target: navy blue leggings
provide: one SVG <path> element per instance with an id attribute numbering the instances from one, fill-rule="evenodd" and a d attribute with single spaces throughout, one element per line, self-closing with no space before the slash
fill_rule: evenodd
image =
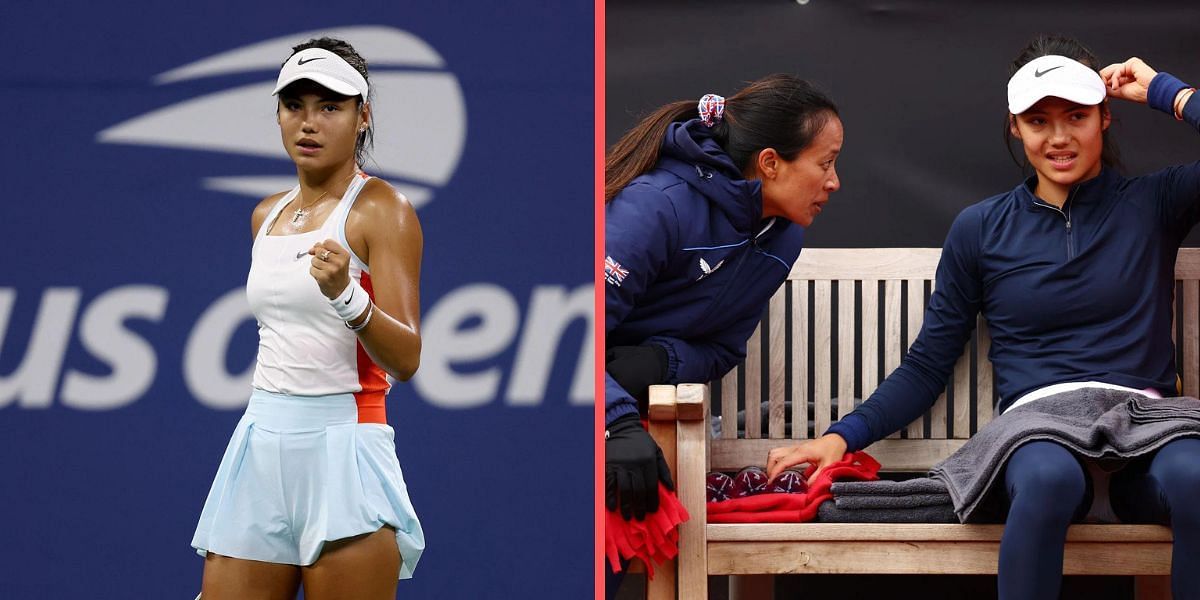
<path id="1" fill-rule="evenodd" d="M 1011 456 L 1005 469 L 1004 479 L 1010 506 L 1000 549 L 999 570 L 999 596 L 1001 600 L 1058 599 L 1061 580 L 1064 541 L 1068 524 L 1084 515 L 1091 500 L 1084 468 L 1070 451 L 1051 441 L 1035 441 L 1022 446 Z M 1187 438 L 1171 441 L 1151 456 L 1133 461 L 1110 481 L 1110 499 L 1115 512 L 1124 522 L 1169 524 L 1173 531 L 1172 593 L 1176 600 L 1200 600 L 1200 500 L 1200 439 Z"/>
<path id="2" fill-rule="evenodd" d="M 624 578 L 631 561 L 624 559 L 620 559 L 621 571 L 614 573 L 606 558 L 605 560 L 605 587 L 607 600 L 614 600 Z"/>

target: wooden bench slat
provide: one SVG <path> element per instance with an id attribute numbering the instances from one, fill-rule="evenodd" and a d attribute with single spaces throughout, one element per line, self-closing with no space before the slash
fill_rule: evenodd
<path id="1" fill-rule="evenodd" d="M 768 399 L 769 411 L 768 438 L 785 438 L 785 406 L 786 372 L 788 359 L 786 352 L 786 335 L 787 317 L 786 300 L 787 288 L 782 286 L 772 297 L 768 306 L 770 327 L 768 335 L 769 354 L 767 358 L 768 370 Z"/>
<path id="2" fill-rule="evenodd" d="M 905 332 L 905 342 L 901 352 L 901 356 L 905 355 L 908 349 L 915 341 L 920 331 L 925 309 L 924 279 L 908 279 L 907 284 L 907 326 Z M 907 426 L 907 434 L 909 439 L 919 439 L 925 437 L 924 422 L 924 416 L 920 416 Z M 944 414 L 945 398 L 938 398 L 942 405 Z"/>
<path id="3" fill-rule="evenodd" d="M 902 330 L 902 292 L 901 281 L 893 280 L 886 280 L 885 285 L 885 323 L 884 330 L 885 338 L 884 377 L 888 376 L 899 366 L 905 350 L 901 336 Z M 898 440 L 901 436 L 900 430 L 887 437 Z"/>
<path id="4" fill-rule="evenodd" d="M 951 379 L 935 400 L 934 404 L 927 413 L 930 425 L 928 437 L 938 439 L 945 439 L 947 436 L 949 416 L 949 392 L 956 384 L 960 375 L 961 362 L 961 356 L 951 372 Z M 926 304 L 922 293 L 920 305 L 922 309 L 922 321 Z M 931 294 L 936 288 L 936 282 L 930 282 Z M 915 336 L 910 338 L 915 341 Z"/>
<path id="5" fill-rule="evenodd" d="M 678 387 L 688 389 L 680 393 L 689 403 L 698 393 L 702 412 L 700 420 L 678 421 L 676 446 L 678 464 L 676 484 L 679 499 L 692 517 L 679 526 L 678 586 L 679 598 L 707 598 L 707 545 L 705 537 L 706 466 L 709 462 L 706 456 L 709 448 L 710 429 L 707 408 L 709 404 L 708 385 L 690 386 L 685 384 Z M 736 430 L 736 410 L 732 416 L 734 422 L 732 428 Z"/>
<path id="6" fill-rule="evenodd" d="M 968 438 L 970 434 L 969 428 L 970 409 L 972 398 L 971 376 L 973 369 L 971 354 L 972 343 L 969 339 L 964 349 L 964 353 L 955 366 L 953 378 L 954 384 L 954 391 L 952 409 L 953 437 L 960 439 Z M 943 436 L 948 435 L 943 430 Z M 938 437 L 935 430 L 934 437 Z"/>
<path id="7" fill-rule="evenodd" d="M 736 439 L 738 434 L 737 418 L 738 408 L 739 371 L 743 368 L 739 367 L 730 370 L 720 381 L 721 395 L 722 424 L 721 439 Z"/>
<path id="8" fill-rule="evenodd" d="M 976 422 L 975 429 L 969 432 L 973 435 L 978 429 L 991 420 L 994 409 L 993 399 L 994 395 L 993 382 L 993 371 L 988 356 L 991 340 L 984 318 L 981 314 L 977 320 L 976 335 L 978 360 L 977 369 Z"/>
<path id="9" fill-rule="evenodd" d="M 863 282 L 861 287 L 862 305 L 860 320 L 861 324 L 861 347 L 862 351 L 861 362 L 861 382 L 862 387 L 861 398 L 865 400 L 878 387 L 878 363 L 879 341 L 878 318 L 878 281 L 870 280 Z"/>
<path id="10" fill-rule="evenodd" d="M 814 541 L 1000 541 L 1004 526 L 997 524 L 917 524 L 875 523 L 867 525 L 851 523 L 763 523 L 759 524 L 708 524 L 706 530 L 709 541 L 765 541 L 788 542 Z M 1113 525 L 1079 524 L 1068 527 L 1067 542 L 1170 542 L 1173 538 L 1169 527 L 1158 525 Z"/>
<path id="11" fill-rule="evenodd" d="M 677 387 L 668 385 L 654 385 L 649 387 L 649 407 L 650 417 L 647 430 L 656 441 L 668 466 L 678 465 L 677 458 L 676 413 L 676 401 Z M 660 575 L 647 582 L 647 600 L 656 600 L 663 598 L 675 598 L 677 591 L 676 584 L 677 568 L 676 561 L 672 560 L 658 566 Z M 670 420 L 655 419 L 655 406 L 660 414 L 671 414 Z M 680 477 L 677 466 L 672 472 L 672 480 L 678 482 Z M 665 407 L 670 406 L 669 412 Z"/>
<path id="12" fill-rule="evenodd" d="M 831 424 L 831 301 L 831 282 L 827 280 L 814 281 L 813 324 L 813 333 L 814 371 L 812 375 L 814 395 L 814 437 L 820 437 Z"/>
<path id="13" fill-rule="evenodd" d="M 941 253 L 941 248 L 874 248 L 840 249 L 809 248 L 802 251 L 789 274 L 789 279 L 832 280 L 852 279 L 861 280 L 871 280 L 931 279 Z"/>
<path id="14" fill-rule="evenodd" d="M 792 321 L 793 358 L 791 362 L 792 382 L 792 439 L 804 439 L 808 437 L 808 413 L 807 408 L 809 383 L 808 362 L 807 357 L 810 351 L 808 344 L 809 336 L 809 304 L 808 299 L 809 281 L 794 281 L 789 283 L 792 293 L 792 300 L 795 314 Z"/>
<path id="15" fill-rule="evenodd" d="M 762 437 L 761 419 L 761 411 L 760 407 L 762 395 L 761 377 L 762 358 L 761 345 L 762 329 L 761 325 L 754 330 L 747 344 L 747 352 L 743 370 L 744 384 L 744 423 L 745 437 L 751 439 L 757 439 Z"/>
<path id="16" fill-rule="evenodd" d="M 907 542 L 884 541 L 856 542 L 838 541 L 794 543 L 770 542 L 713 542 L 709 544 L 708 569 L 709 574 L 796 574 L 817 573 L 840 574 L 864 573 L 877 574 L 996 574 L 999 542 Z M 1065 548 L 1063 570 L 1065 575 L 1169 575 L 1172 546 L 1170 542 L 1136 544 L 1133 548 L 1124 543 L 1068 543 Z"/>
<path id="17" fill-rule="evenodd" d="M 1182 338 L 1183 364 L 1196 366 L 1200 357 L 1200 334 L 1198 322 L 1200 318 L 1200 281 L 1183 281 L 1182 285 L 1183 289 L 1183 333 Z M 1200 369 L 1194 367 L 1182 369 L 1184 395 L 1197 396 L 1200 392 Z"/>
<path id="18" fill-rule="evenodd" d="M 854 334 L 856 321 L 855 300 L 855 282 L 851 280 L 838 281 L 838 394 L 837 415 L 839 419 L 853 410 L 855 394 L 854 388 L 855 378 L 855 338 Z"/>

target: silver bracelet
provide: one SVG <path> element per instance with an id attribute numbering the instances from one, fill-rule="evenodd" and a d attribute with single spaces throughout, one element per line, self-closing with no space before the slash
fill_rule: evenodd
<path id="1" fill-rule="evenodd" d="M 374 310 L 374 304 L 369 302 L 366 316 L 361 323 L 356 326 L 352 326 L 348 320 L 344 322 L 345 325 L 349 330 L 357 332 L 365 328 L 372 318 Z"/>

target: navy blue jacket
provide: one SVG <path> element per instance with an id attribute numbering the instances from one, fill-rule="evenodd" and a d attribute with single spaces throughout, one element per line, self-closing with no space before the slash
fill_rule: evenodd
<path id="1" fill-rule="evenodd" d="M 606 346 L 657 344 L 665 349 L 669 360 L 668 383 L 704 382 L 722 375 L 744 359 L 746 342 L 760 319 L 767 302 L 785 280 L 802 247 L 803 229 L 781 218 L 763 219 L 760 182 L 745 179 L 713 138 L 708 128 L 695 119 L 669 126 L 657 165 L 624 188 L 606 207 L 605 237 L 606 255 Z M 635 400 L 606 373 L 606 422 L 637 411 Z"/>
<path id="2" fill-rule="evenodd" d="M 845 437 L 850 452 L 860 449 L 898 430 L 925 412 L 944 388 L 981 311 L 992 339 L 989 357 L 994 367 L 1001 411 L 1029 391 L 1059 382 L 1098 381 L 1140 389 L 1155 388 L 1165 395 L 1175 395 L 1176 371 L 1171 333 L 1174 267 L 1180 243 L 1200 218 L 1200 162 L 1128 179 L 1106 168 L 1096 177 L 1074 186 L 1061 210 L 1035 197 L 1033 177 L 1012 190 L 964 209 L 950 228 L 936 273 L 936 283 L 920 334 L 902 363 L 862 405 L 827 430 Z M 1191 101 L 1184 114 L 1193 125 L 1200 124 L 1200 102 Z"/>

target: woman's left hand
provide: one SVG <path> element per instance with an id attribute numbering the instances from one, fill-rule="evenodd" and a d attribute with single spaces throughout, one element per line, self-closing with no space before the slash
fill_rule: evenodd
<path id="1" fill-rule="evenodd" d="M 310 270 L 310 274 L 316 281 L 322 293 L 331 300 L 337 298 L 346 288 L 349 284 L 349 254 L 342 246 L 332 239 L 327 239 L 322 242 L 315 244 L 307 253 L 312 256 Z"/>
<path id="2" fill-rule="evenodd" d="M 1139 58 L 1133 57 L 1121 63 L 1115 63 L 1104 68 L 1100 71 L 1100 75 L 1105 84 L 1109 97 L 1118 98 L 1145 104 L 1149 86 L 1157 72 Z"/>

